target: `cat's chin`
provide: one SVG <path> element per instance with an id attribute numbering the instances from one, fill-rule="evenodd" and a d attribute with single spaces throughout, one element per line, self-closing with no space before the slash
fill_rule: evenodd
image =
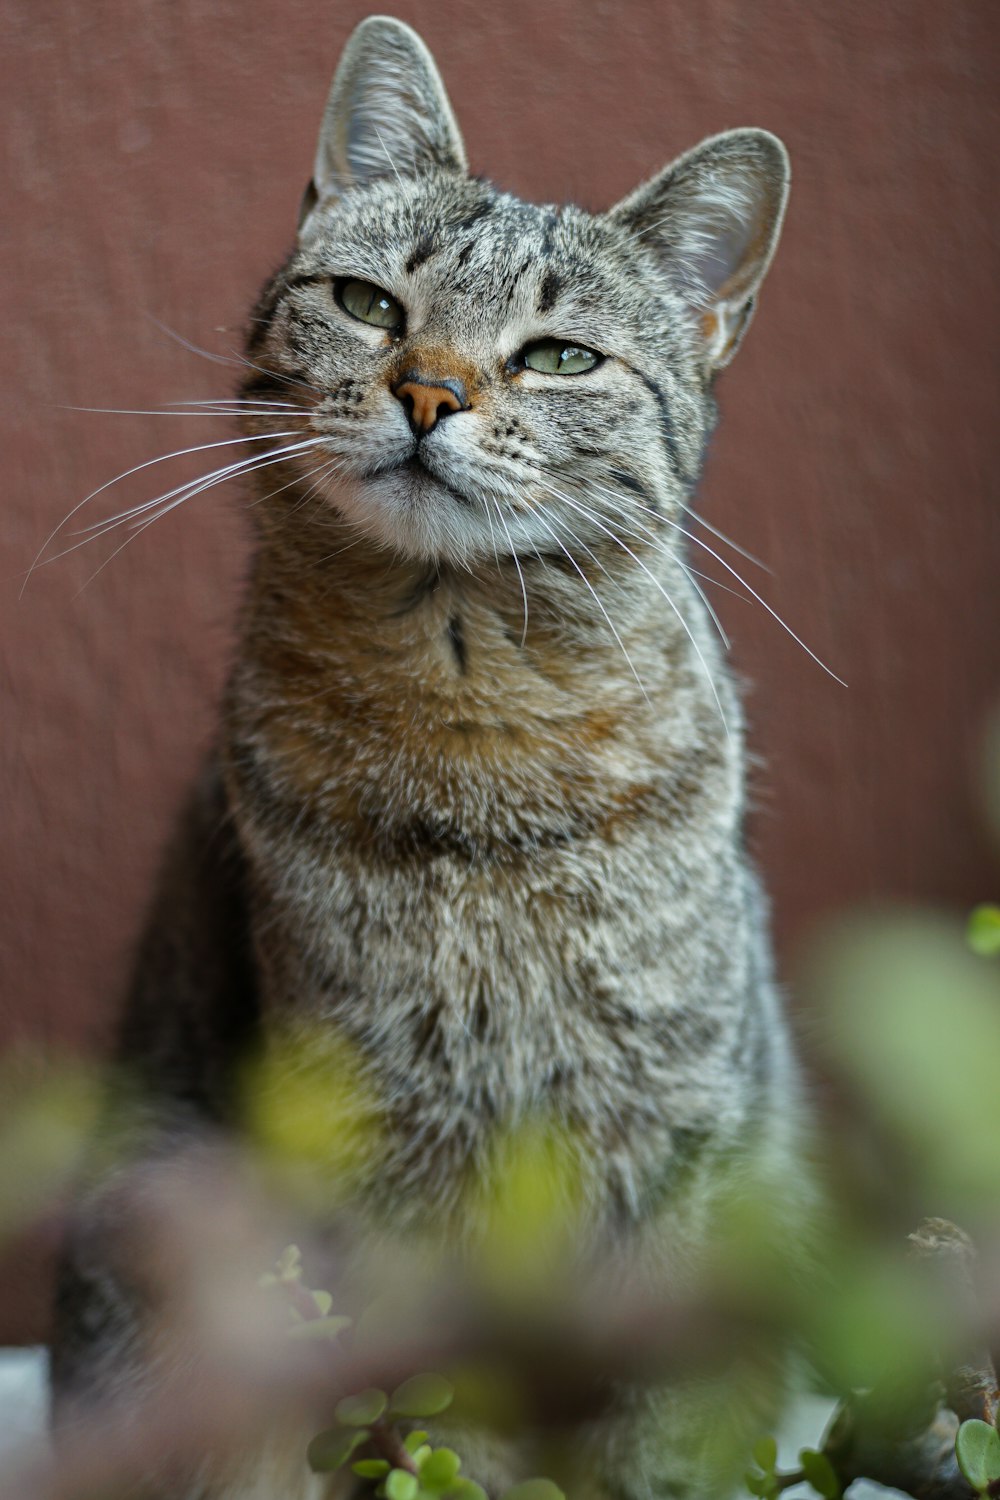
<path id="1" fill-rule="evenodd" d="M 424 562 L 448 561 L 462 566 L 485 553 L 487 540 L 473 513 L 474 500 L 415 460 L 409 460 L 393 468 L 347 482 L 341 481 L 331 495 L 331 501 L 347 522 L 379 546 L 388 548 L 405 557 Z"/>

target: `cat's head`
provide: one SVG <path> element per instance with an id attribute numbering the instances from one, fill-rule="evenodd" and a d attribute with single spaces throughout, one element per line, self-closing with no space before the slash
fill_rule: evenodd
<path id="1" fill-rule="evenodd" d="M 635 547 L 656 518 L 674 517 L 695 480 L 713 411 L 711 379 L 732 357 L 745 331 L 780 231 L 788 184 L 787 155 L 777 138 L 761 130 L 737 130 L 706 140 L 605 214 L 529 204 L 469 175 L 460 132 L 433 60 L 416 33 L 394 19 L 373 16 L 353 32 L 332 82 L 294 254 L 262 296 L 247 351 L 256 368 L 246 388 L 281 399 L 316 443 L 294 459 L 329 504 L 360 533 L 406 557 L 461 563 L 512 554 L 580 557 L 625 529 Z"/>

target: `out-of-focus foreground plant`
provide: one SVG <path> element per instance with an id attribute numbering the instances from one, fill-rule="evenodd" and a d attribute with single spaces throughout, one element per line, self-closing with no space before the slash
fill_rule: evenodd
<path id="1" fill-rule="evenodd" d="M 995 1352 L 1000 1345 L 1000 907 L 983 904 L 963 923 L 937 912 L 902 911 L 843 922 L 815 948 L 802 996 L 809 1041 L 829 1095 L 817 1131 L 820 1176 L 827 1185 L 808 1246 L 795 1244 L 771 1185 L 740 1168 L 694 1300 L 615 1260 L 604 1266 L 580 1257 L 588 1205 L 586 1153 L 565 1126 L 543 1116 L 497 1130 L 489 1193 L 471 1176 L 459 1199 L 467 1243 L 372 1243 L 356 1217 L 357 1186 L 378 1172 L 385 1132 L 360 1059 L 330 1032 L 295 1034 L 246 1065 L 241 1085 L 250 1149 L 203 1141 L 176 1160 L 134 1168 L 134 1143 L 147 1127 L 148 1105 L 124 1079 L 99 1150 L 142 1209 L 144 1274 L 160 1278 L 171 1321 L 157 1332 L 169 1349 L 194 1329 L 204 1348 L 197 1370 L 180 1360 L 181 1377 L 125 1409 L 95 1410 L 57 1457 L 38 1451 L 0 1489 L 1 1500 L 70 1500 L 126 1494 L 150 1470 L 169 1478 L 210 1451 L 237 1456 L 273 1426 L 318 1474 L 345 1472 L 385 1500 L 474 1500 L 485 1495 L 461 1437 L 474 1428 L 537 1434 L 542 1477 L 514 1487 L 502 1500 L 584 1500 L 563 1432 L 601 1417 L 610 1382 L 690 1380 L 703 1392 L 693 1423 L 702 1445 L 748 1462 L 747 1492 L 771 1500 L 798 1483 L 831 1500 L 864 1476 L 923 1500 L 1000 1496 Z M 76 1064 L 61 1069 L 9 1064 L 0 1083 L 0 1245 L 59 1212 L 93 1131 L 103 1080 Z M 787 1470 L 771 1433 L 747 1430 L 740 1399 L 759 1395 L 791 1337 L 805 1353 L 816 1384 L 840 1402 L 827 1432 Z"/>

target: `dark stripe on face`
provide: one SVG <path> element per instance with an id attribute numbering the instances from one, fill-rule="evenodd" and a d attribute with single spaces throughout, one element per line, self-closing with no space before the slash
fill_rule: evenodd
<path id="1" fill-rule="evenodd" d="M 616 468 L 608 470 L 611 479 L 622 487 L 641 497 L 650 509 L 659 514 L 659 508 L 655 496 L 650 493 L 634 475 L 627 471 Z"/>
<path id="2" fill-rule="evenodd" d="M 514 290 L 520 279 L 525 273 L 534 263 L 533 257 L 529 257 L 513 272 L 507 293 L 508 296 L 513 295 Z"/>
<path id="3" fill-rule="evenodd" d="M 494 204 L 494 199 L 487 199 L 457 222 L 455 227 L 460 232 L 468 229 L 492 211 Z"/>
<path id="4" fill-rule="evenodd" d="M 412 274 L 415 269 L 429 259 L 436 252 L 436 244 L 433 236 L 428 233 L 424 233 L 419 237 L 413 251 L 407 261 L 405 267 L 407 274 Z"/>
<path id="5" fill-rule="evenodd" d="M 544 273 L 539 289 L 536 304 L 538 312 L 544 313 L 552 309 L 562 290 L 562 282 L 557 273 L 550 267 Z"/>
<path id="6" fill-rule="evenodd" d="M 688 487 L 694 482 L 694 476 L 687 475 L 682 464 L 667 400 L 665 394 L 656 381 L 634 366 L 628 365 L 654 397 L 659 408 L 661 429 L 670 464 L 676 476 Z"/>

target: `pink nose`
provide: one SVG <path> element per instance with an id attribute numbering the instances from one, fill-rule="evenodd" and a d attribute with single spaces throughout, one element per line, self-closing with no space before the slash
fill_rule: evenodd
<path id="1" fill-rule="evenodd" d="M 465 388 L 461 381 L 451 378 L 436 377 L 428 378 L 416 371 L 407 371 L 399 382 L 393 388 L 393 393 L 403 406 L 412 430 L 419 436 L 432 430 L 438 421 L 455 412 L 467 409 L 468 405 Z"/>

